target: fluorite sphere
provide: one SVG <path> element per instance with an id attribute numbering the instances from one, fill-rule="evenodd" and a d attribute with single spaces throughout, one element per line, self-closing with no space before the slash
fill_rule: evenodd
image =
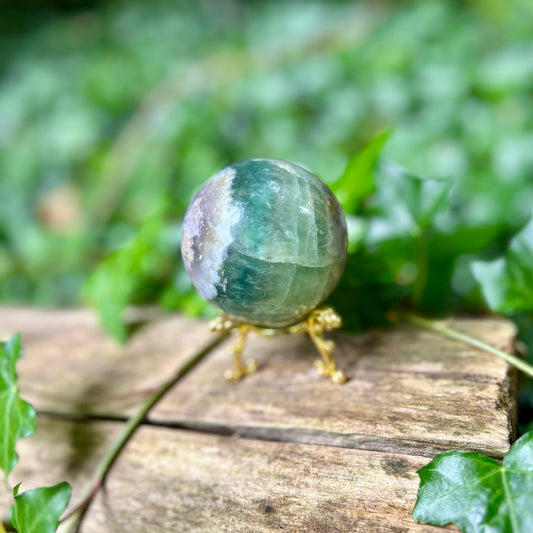
<path id="1" fill-rule="evenodd" d="M 258 326 L 271 327 L 283 327 L 295 323 L 306 316 L 332 292 L 343 273 L 347 250 L 347 236 L 345 216 L 335 196 L 317 177 L 297 165 L 275 159 L 249 159 L 230 165 L 211 177 L 195 195 L 186 212 L 183 227 L 181 251 L 185 266 L 194 286 L 205 299 L 232 317 Z"/>

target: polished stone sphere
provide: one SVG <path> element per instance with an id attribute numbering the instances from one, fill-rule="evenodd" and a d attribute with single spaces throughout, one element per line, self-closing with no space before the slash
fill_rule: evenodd
<path id="1" fill-rule="evenodd" d="M 186 212 L 183 227 L 181 252 L 186 269 L 195 287 L 203 297 L 231 317 L 258 326 L 277 328 L 293 324 L 304 318 L 331 293 L 340 280 L 345 264 L 347 249 L 347 234 L 345 216 L 335 196 L 317 177 L 297 165 L 275 159 L 251 159 L 232 164 L 211 177 L 195 195 Z"/>

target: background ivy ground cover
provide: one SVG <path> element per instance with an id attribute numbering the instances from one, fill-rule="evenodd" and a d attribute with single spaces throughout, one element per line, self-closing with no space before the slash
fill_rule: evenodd
<path id="1" fill-rule="evenodd" d="M 157 0 L 149 3 L 139 1 L 72 4 L 70 9 L 3 7 L 0 62 L 0 301 L 46 306 L 97 303 L 108 328 L 121 339 L 120 308 L 127 303 L 156 303 L 193 314 L 213 313 L 192 289 L 178 258 L 181 216 L 194 192 L 206 178 L 230 162 L 244 158 L 266 156 L 290 160 L 311 169 L 334 189 L 350 216 L 350 260 L 339 296 L 351 291 L 350 298 L 333 297 L 352 330 L 384 320 L 384 311 L 398 301 L 427 314 L 482 313 L 489 307 L 512 315 L 519 323 L 527 346 L 533 341 L 531 285 L 527 278 L 532 236 L 523 230 L 533 212 L 533 35 L 531 3 L 497 1 L 457 3 L 434 0 L 413 3 L 293 2 L 180 1 Z M 374 152 L 355 169 L 359 178 L 340 177 L 350 157 L 384 130 L 391 130 L 382 150 L 379 167 L 373 176 L 368 174 L 383 142 L 374 142 Z M 114 250 L 127 250 L 110 260 L 84 291 L 89 273 Z M 523 394 L 525 407 L 531 394 Z"/>
<path id="2" fill-rule="evenodd" d="M 387 311 L 393 308 L 431 315 L 502 313 L 518 323 L 523 356 L 533 363 L 533 4 L 527 0 L 389 2 L 274 2 L 134 0 L 106 2 L 4 4 L 0 23 L 0 302 L 46 306 L 95 304 L 108 331 L 124 342 L 127 336 L 120 314 L 129 303 L 149 303 L 195 315 L 214 313 L 193 290 L 178 257 L 181 218 L 192 195 L 206 178 L 232 161 L 252 157 L 275 157 L 301 164 L 320 176 L 336 192 L 348 215 L 351 254 L 341 286 L 331 299 L 352 331 L 387 322 Z M 521 433 L 533 427 L 533 386 L 524 379 L 519 391 Z"/>

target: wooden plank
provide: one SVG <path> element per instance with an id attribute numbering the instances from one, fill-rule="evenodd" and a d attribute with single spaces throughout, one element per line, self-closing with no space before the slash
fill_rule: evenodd
<path id="1" fill-rule="evenodd" d="M 94 314 L 83 310 L 62 310 L 46 311 L 23 308 L 0 308 L 0 340 L 16 333 L 21 333 L 24 355 L 18 364 L 19 382 L 25 397 L 41 410 L 81 413 L 106 410 L 109 403 L 106 396 L 128 396 L 127 400 L 120 403 L 121 412 L 125 412 L 124 404 L 138 404 L 143 398 L 130 393 L 156 387 L 182 365 L 210 338 L 206 332 L 207 322 L 188 320 L 182 317 L 162 317 L 142 328 L 139 335 L 134 335 L 126 346 L 122 346 L 102 331 Z M 132 313 L 132 319 L 150 318 L 153 313 Z"/>
<path id="2" fill-rule="evenodd" d="M 418 483 L 416 470 L 427 462 L 427 458 L 314 445 L 260 441 L 163 428 L 143 427 L 135 435 L 110 473 L 105 487 L 90 509 L 82 528 L 82 533 L 115 533 L 135 531 L 166 532 L 170 531 L 233 532 L 268 532 L 281 530 L 291 532 L 437 532 L 443 529 L 412 522 L 412 514 Z M 21 441 L 20 450 L 23 459 L 13 474 L 14 481 L 23 480 L 26 489 L 44 482 L 50 484 L 66 479 L 74 485 L 73 504 L 79 499 L 83 483 L 104 447 L 120 430 L 121 423 L 103 422 L 76 423 L 40 417 L 36 436 Z M 8 500 L 5 496 L 0 497 L 0 506 L 6 508 Z"/>
<path id="3" fill-rule="evenodd" d="M 119 434 L 123 424 L 106 422 L 84 423 L 72 423 L 38 415 L 37 422 L 37 430 L 34 436 L 18 440 L 17 447 L 19 461 L 9 478 L 11 487 L 21 482 L 20 492 L 38 487 L 54 485 L 62 481 L 68 481 L 73 488 L 71 507 L 78 502 L 91 474 L 95 469 L 111 443 Z M 0 519 L 5 519 L 13 502 L 12 495 L 6 484 L 0 482 Z"/>
<path id="4" fill-rule="evenodd" d="M 220 377 L 231 360 L 226 348 L 221 348 L 157 406 L 150 420 L 200 429 L 228 429 L 242 436 L 432 456 L 445 449 L 458 448 L 477 451 L 501 458 L 508 450 L 514 430 L 513 375 L 506 363 L 489 354 L 435 334 L 404 325 L 390 330 L 374 332 L 357 337 L 341 334 L 334 337 L 337 343 L 336 357 L 339 367 L 346 370 L 350 381 L 341 387 L 317 376 L 310 365 L 316 356 L 311 343 L 305 338 L 252 339 L 247 352 L 262 366 L 261 371 L 236 384 L 226 382 Z M 507 322 L 498 320 L 465 320 L 456 322 L 458 328 L 506 349 L 510 349 L 513 329 Z"/>
<path id="5" fill-rule="evenodd" d="M 418 482 L 416 471 L 437 451 L 454 447 L 477 450 L 499 458 L 507 451 L 513 431 L 513 374 L 505 363 L 480 351 L 412 327 L 400 326 L 355 337 L 336 334 L 338 365 L 346 370 L 351 381 L 341 387 L 318 377 L 310 368 L 316 354 L 306 337 L 251 338 L 246 354 L 257 359 L 262 370 L 238 383 L 226 383 L 221 374 L 232 363 L 227 346 L 216 350 L 167 396 L 151 415 L 151 423 L 169 427 L 142 426 L 110 472 L 105 492 L 99 494 L 81 531 L 252 531 L 438 531 L 442 529 L 412 523 L 412 513 Z M 126 347 L 119 347 L 102 333 L 88 311 L 39 311 L 0 309 L 0 337 L 21 332 L 26 353 L 18 366 L 24 393 L 39 408 L 62 414 L 98 413 L 114 417 L 127 416 L 143 398 L 131 396 L 131 406 L 108 400 L 91 404 L 100 395 L 128 393 L 157 386 L 211 339 L 205 322 L 191 322 L 179 316 L 166 317 L 140 330 Z M 73 504 L 79 499 L 81 490 L 104 451 L 122 427 L 122 422 L 85 421 L 75 422 L 40 416 L 37 435 L 19 442 L 20 462 L 11 477 L 12 484 L 22 480 L 24 489 L 66 480 L 74 485 Z M 460 320 L 457 327 L 504 349 L 510 349 L 514 329 L 503 320 Z M 5 509 L 10 495 L 0 493 L 0 506 Z"/>
<path id="6" fill-rule="evenodd" d="M 350 381 L 341 387 L 318 377 L 311 367 L 316 354 L 309 340 L 302 336 L 266 339 L 252 335 L 245 354 L 255 357 L 262 369 L 238 383 L 225 382 L 221 374 L 232 364 L 227 346 L 218 349 L 165 398 L 149 417 L 153 423 L 225 433 L 255 438 L 431 456 L 445 449 L 458 448 L 477 451 L 501 458 L 507 451 L 514 432 L 513 380 L 507 364 L 493 356 L 430 332 L 407 326 L 399 326 L 389 330 L 372 332 L 356 337 L 341 333 L 334 336 L 337 342 L 336 357 L 339 367 L 345 369 Z M 39 408 L 56 412 L 93 413 L 114 417 L 127 415 L 135 407 L 107 399 L 104 395 L 128 393 L 156 386 L 211 338 L 205 322 L 192 322 L 179 316 L 169 316 L 141 330 L 126 347 L 120 347 L 101 333 L 91 315 L 84 311 L 58 311 L 50 312 L 0 309 L 0 335 L 22 332 L 25 355 L 20 364 L 20 375 L 24 393 Z M 505 320 L 458 320 L 455 327 L 509 351 L 515 329 Z M 139 397 L 130 394 L 129 403 L 139 403 Z M 104 400 L 91 405 L 103 393 Z"/>

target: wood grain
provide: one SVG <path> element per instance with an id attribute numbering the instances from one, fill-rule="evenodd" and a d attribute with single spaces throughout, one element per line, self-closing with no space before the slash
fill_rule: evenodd
<path id="1" fill-rule="evenodd" d="M 274 531 L 326 533 L 333 532 L 439 532 L 441 528 L 414 523 L 411 517 L 418 483 L 416 471 L 428 461 L 422 457 L 355 450 L 342 450 L 335 447 L 261 441 L 162 428 L 143 427 L 134 437 L 111 472 L 105 487 L 93 504 L 80 533 L 112 533 L 137 531 L 162 532 L 269 532 Z M 21 442 L 22 461 L 15 471 L 14 480 L 23 480 L 25 489 L 43 482 L 50 484 L 66 478 L 74 485 L 73 503 L 79 498 L 83 472 L 93 466 L 103 447 L 120 429 L 120 423 L 95 422 L 76 423 L 41 417 L 36 437 Z"/>
<path id="2" fill-rule="evenodd" d="M 188 320 L 182 317 L 164 317 L 141 328 L 138 335 L 134 335 L 126 346 L 122 346 L 103 332 L 92 312 L 65 310 L 46 311 L 18 308 L 0 309 L 0 339 L 20 332 L 25 356 L 18 362 L 19 382 L 26 398 L 41 410 L 78 413 L 106 411 L 115 397 L 127 396 L 126 400 L 120 398 L 120 410 L 113 409 L 113 413 L 126 413 L 125 405 L 142 402 L 142 396 L 134 393 L 153 389 L 180 367 L 204 344 L 210 339 L 206 322 Z M 143 319 L 143 313 L 134 313 L 134 319 Z"/>
<path id="3" fill-rule="evenodd" d="M 149 416 L 153 423 L 268 439 L 431 456 L 450 448 L 469 449 L 500 458 L 508 451 L 514 431 L 513 380 L 507 364 L 492 355 L 413 326 L 403 325 L 384 331 L 375 331 L 356 337 L 345 334 L 333 335 L 338 345 L 335 354 L 339 366 L 347 371 L 349 382 L 339 387 L 318 376 L 311 366 L 317 355 L 310 341 L 304 336 L 269 338 L 251 336 L 244 355 L 254 357 L 261 367 L 260 371 L 236 383 L 226 381 L 221 375 L 232 364 L 229 346 L 219 348 L 182 383 L 172 391 Z M 61 413 L 94 414 L 115 418 L 131 414 L 143 397 L 131 393 L 156 387 L 212 337 L 205 322 L 192 322 L 180 316 L 166 317 L 142 329 L 125 348 L 105 336 L 87 312 L 31 312 L 31 320 L 25 321 L 25 311 L 0 315 L 0 332 L 21 331 L 26 354 L 20 364 L 21 386 L 26 395 L 38 409 Z M 457 320 L 456 327 L 503 349 L 512 350 L 513 327 L 504 320 Z"/>
<path id="4" fill-rule="evenodd" d="M 106 488 L 88 514 L 83 531 L 298 531 L 439 531 L 429 526 L 413 524 L 412 515 L 418 481 L 416 470 L 441 450 L 456 448 L 478 451 L 499 459 L 507 452 L 514 435 L 514 373 L 505 362 L 479 350 L 411 326 L 403 325 L 354 337 L 343 332 L 335 335 L 337 364 L 347 372 L 349 382 L 338 386 L 320 377 L 311 369 L 316 353 L 307 337 L 297 336 L 267 339 L 252 335 L 244 353 L 258 361 L 261 370 L 237 383 L 227 382 L 221 375 L 231 365 L 230 340 L 204 360 L 160 402 L 112 469 Z M 67 479 L 74 487 L 74 501 L 106 447 L 119 431 L 123 421 L 142 401 L 144 392 L 158 386 L 212 339 L 205 321 L 191 321 L 178 315 L 162 317 L 138 330 L 128 345 L 120 346 L 103 334 L 88 311 L 46 311 L 0 308 L 0 339 L 19 331 L 25 352 L 18 366 L 23 396 L 48 415 L 40 415 L 37 435 L 20 443 L 21 460 L 11 481 L 23 480 L 23 489 Z M 495 319 L 471 320 L 457 320 L 454 327 L 510 351 L 515 330 L 507 321 Z M 0 504 L 6 506 L 10 495 L 1 495 Z M 89 417 L 79 423 L 67 417 Z"/>
<path id="5" fill-rule="evenodd" d="M 349 380 L 345 385 L 338 386 L 316 375 L 310 366 L 316 355 L 310 342 L 303 337 L 251 340 L 247 351 L 263 368 L 237 384 L 225 381 L 220 377 L 230 361 L 227 348 L 220 349 L 184 382 L 167 396 L 151 415 L 151 420 L 201 429 L 230 430 L 241 436 L 431 456 L 450 448 L 470 449 L 501 458 L 507 451 L 514 426 L 514 411 L 512 403 L 512 381 L 507 364 L 490 355 L 411 326 L 404 326 L 383 332 L 375 332 L 355 338 L 348 335 L 336 335 L 338 366 L 346 370 Z M 509 349 L 512 329 L 507 323 L 495 321 L 460 321 L 458 327 Z"/>

